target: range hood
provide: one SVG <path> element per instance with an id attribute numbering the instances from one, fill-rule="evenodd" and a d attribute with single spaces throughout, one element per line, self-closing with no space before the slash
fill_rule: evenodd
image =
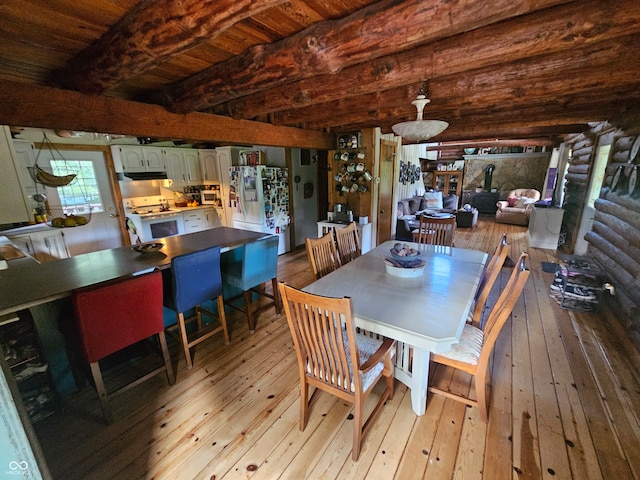
<path id="1" fill-rule="evenodd" d="M 163 180 L 168 178 L 166 172 L 125 172 L 121 173 L 118 173 L 118 179 L 126 181 L 127 180 Z"/>

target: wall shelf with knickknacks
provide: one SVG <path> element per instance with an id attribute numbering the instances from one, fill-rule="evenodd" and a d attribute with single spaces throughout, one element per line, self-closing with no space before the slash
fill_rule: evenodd
<path id="1" fill-rule="evenodd" d="M 337 149 L 328 152 L 329 165 L 328 176 L 329 193 L 328 198 L 328 211 L 332 211 L 336 204 L 348 204 L 348 209 L 359 215 L 371 217 L 371 194 L 373 187 L 373 163 L 374 159 L 373 134 L 373 129 L 366 129 L 361 132 L 346 133 L 337 135 Z"/>
<path id="2" fill-rule="evenodd" d="M 370 183 L 373 177 L 370 171 L 365 152 L 359 152 L 356 154 L 347 154 L 347 152 L 342 152 L 336 151 L 334 155 L 334 163 L 332 169 L 336 192 L 343 193 L 367 193 L 370 189 Z"/>

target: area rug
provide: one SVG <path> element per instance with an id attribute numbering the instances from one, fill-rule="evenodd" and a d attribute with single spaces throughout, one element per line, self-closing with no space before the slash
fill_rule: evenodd
<path id="1" fill-rule="evenodd" d="M 548 273 L 555 273 L 558 264 L 553 262 L 541 262 L 543 272 Z"/>

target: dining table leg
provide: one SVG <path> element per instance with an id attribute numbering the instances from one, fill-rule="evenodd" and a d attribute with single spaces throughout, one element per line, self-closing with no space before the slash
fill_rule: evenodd
<path id="1" fill-rule="evenodd" d="M 411 396 L 412 408 L 418 416 L 424 415 L 426 410 L 426 406 L 428 382 L 430 351 L 419 347 L 413 347 L 413 357 L 411 377 Z"/>

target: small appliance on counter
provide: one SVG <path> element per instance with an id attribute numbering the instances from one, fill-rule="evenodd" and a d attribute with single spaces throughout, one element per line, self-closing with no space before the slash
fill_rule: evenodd
<path id="1" fill-rule="evenodd" d="M 347 206 L 344 204 L 338 203 L 334 206 L 334 210 L 333 221 L 335 223 L 340 223 L 347 224 L 353 222 L 353 213 L 351 210 L 347 210 Z"/>
<path id="2" fill-rule="evenodd" d="M 213 205 L 218 207 L 222 207 L 222 202 L 221 185 L 209 185 L 204 188 L 199 192 L 200 196 L 200 201 L 201 205 Z"/>

